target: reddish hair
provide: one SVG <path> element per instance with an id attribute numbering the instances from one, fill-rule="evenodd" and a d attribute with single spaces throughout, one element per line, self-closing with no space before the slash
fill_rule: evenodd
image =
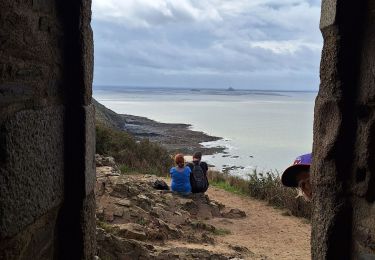
<path id="1" fill-rule="evenodd" d="M 185 163 L 184 155 L 182 154 L 177 154 L 174 159 L 176 164 L 181 163 Z"/>

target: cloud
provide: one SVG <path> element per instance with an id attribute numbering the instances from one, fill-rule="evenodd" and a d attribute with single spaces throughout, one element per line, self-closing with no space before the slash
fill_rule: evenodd
<path id="1" fill-rule="evenodd" d="M 204 3 L 204 1 L 198 1 L 180 0 L 176 1 L 172 0 L 125 0 L 121 1 L 117 0 L 96 0 L 93 5 L 94 13 L 96 19 L 101 20 L 120 23 L 130 27 L 150 27 L 172 22 L 190 22 L 194 21 L 201 22 L 206 20 L 219 21 L 222 19 L 216 9 L 210 9 L 211 6 Z"/>
<path id="2" fill-rule="evenodd" d="M 280 54 L 287 53 L 293 54 L 302 49 L 305 48 L 313 50 L 320 51 L 321 47 L 319 44 L 310 43 L 308 42 L 304 42 L 300 40 L 296 40 L 276 41 L 271 40 L 267 41 L 254 41 L 250 43 L 251 47 L 255 48 L 258 47 L 265 50 L 269 50 L 276 54 Z"/>
<path id="3" fill-rule="evenodd" d="M 318 72 L 322 40 L 319 30 L 320 1 L 294 0 L 276 1 L 272 0 L 103 0 L 93 0 L 93 25 L 95 41 L 95 64 L 94 83 L 100 85 L 149 85 L 216 87 L 225 87 L 229 84 L 239 88 L 249 87 L 249 83 L 259 85 L 255 88 L 284 88 L 317 89 L 319 79 Z"/>

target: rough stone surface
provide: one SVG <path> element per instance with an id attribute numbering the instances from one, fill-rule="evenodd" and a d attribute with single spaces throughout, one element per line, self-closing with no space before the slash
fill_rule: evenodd
<path id="1" fill-rule="evenodd" d="M 375 257 L 374 193 L 375 189 L 375 169 L 374 165 L 375 157 L 375 90 L 374 86 L 375 24 L 375 3 L 371 1 L 345 1 L 325 0 L 322 4 L 321 28 L 324 39 L 321 67 L 321 84 L 315 106 L 314 139 L 312 177 L 314 196 L 313 201 L 314 209 L 312 223 L 312 259 L 368 259 Z"/>
<path id="2" fill-rule="evenodd" d="M 3 139 L 5 143 L 1 148 L 6 156 L 5 162 L 0 169 L 0 238 L 5 237 L 12 237 L 45 213 L 62 202 L 64 194 L 64 176 L 63 171 L 64 167 L 63 134 L 63 108 L 59 107 L 50 107 L 38 111 L 28 110 L 19 112 L 3 124 Z"/>
<path id="3" fill-rule="evenodd" d="M 337 0 L 323 0 L 322 3 L 322 9 L 320 23 L 320 28 L 323 29 L 334 24 L 336 20 L 336 10 Z"/>
<path id="4" fill-rule="evenodd" d="M 232 208 L 226 210 L 225 206 L 211 199 L 205 194 L 192 194 L 184 196 L 168 191 L 161 191 L 153 188 L 153 183 L 159 178 L 149 175 L 123 175 L 113 176 L 111 171 L 115 170 L 110 166 L 97 167 L 97 183 L 95 191 L 97 204 L 96 214 L 98 221 L 97 237 L 98 249 L 98 256 L 102 259 L 147 259 L 231 259 L 235 257 L 244 257 L 253 256 L 251 252 L 241 247 L 229 247 L 224 244 L 221 253 L 205 246 L 217 244 L 217 235 L 224 235 L 226 230 L 220 229 L 206 222 L 214 217 L 226 218 L 240 218 L 244 216 L 244 212 L 238 209 Z M 97 155 L 97 161 L 102 162 L 101 156 Z M 254 255 L 254 259 L 261 259 L 259 255 Z M 177 245 L 172 241 L 178 241 Z M 188 244 L 195 248 L 190 248 Z"/>
<path id="5" fill-rule="evenodd" d="M 95 129 L 95 114 L 94 105 L 89 106 L 85 107 L 85 127 L 86 131 L 85 138 L 86 136 L 85 145 L 85 187 L 86 195 L 88 195 L 94 191 L 95 186 L 96 174 L 95 170 L 96 166 L 95 159 L 95 134 L 96 136 Z"/>
<path id="6" fill-rule="evenodd" d="M 92 32 L 90 27 L 91 13 L 91 0 L 81 0 L 51 1 L 47 0 L 1 0 L 0 5 L 0 259 L 93 259 L 95 252 L 95 198 L 94 194 L 95 178 L 94 160 L 95 144 L 94 109 L 91 103 L 91 95 L 93 56 Z"/>
<path id="7" fill-rule="evenodd" d="M 20 232 L 15 236 L 11 238 L 2 239 L 0 246 L 0 259 L 30 259 L 30 256 L 34 256 L 36 260 L 37 259 L 53 259 L 55 240 L 55 224 L 58 211 L 56 207 L 49 212 L 38 219 L 34 224 L 29 226 Z"/>

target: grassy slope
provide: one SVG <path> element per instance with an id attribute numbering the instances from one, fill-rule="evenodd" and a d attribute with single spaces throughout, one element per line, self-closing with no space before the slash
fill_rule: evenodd
<path id="1" fill-rule="evenodd" d="M 122 116 L 107 108 L 95 100 L 93 100 L 96 111 L 96 152 L 103 155 L 114 157 L 117 163 L 119 163 L 121 171 L 128 173 L 134 172 L 141 173 L 149 173 L 158 175 L 162 175 L 169 171 L 169 169 L 172 165 L 172 160 L 166 149 L 155 143 L 153 143 L 146 139 L 141 141 L 137 140 L 130 134 L 123 130 L 125 122 Z"/>
<path id="2" fill-rule="evenodd" d="M 244 195 L 267 201 L 270 205 L 288 210 L 289 214 L 299 217 L 304 217 L 309 219 L 311 216 L 311 204 L 300 197 L 296 198 L 297 192 L 293 189 L 284 187 L 281 183 L 280 177 L 278 175 L 271 172 L 261 173 L 254 172 L 248 176 L 248 179 L 245 179 L 214 171 L 209 171 L 208 176 L 209 180 L 212 185 L 236 194 Z"/>

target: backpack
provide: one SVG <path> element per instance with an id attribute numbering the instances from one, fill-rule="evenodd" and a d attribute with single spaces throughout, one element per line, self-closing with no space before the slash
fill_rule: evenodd
<path id="1" fill-rule="evenodd" d="M 153 188 L 159 190 L 169 190 L 169 186 L 162 180 L 156 180 L 153 185 Z"/>
<path id="2" fill-rule="evenodd" d="M 190 181 L 193 193 L 199 193 L 207 191 L 208 187 L 208 181 L 206 176 L 200 164 L 194 163 L 194 164 L 190 177 Z"/>

